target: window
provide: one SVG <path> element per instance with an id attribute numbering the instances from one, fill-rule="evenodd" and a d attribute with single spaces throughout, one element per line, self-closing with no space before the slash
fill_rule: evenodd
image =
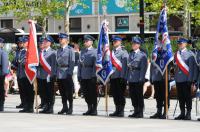
<path id="1" fill-rule="evenodd" d="M 13 28 L 13 20 L 11 19 L 4 19 L 6 20 L 1 20 L 1 28 Z"/>
<path id="2" fill-rule="evenodd" d="M 81 18 L 70 18 L 70 32 L 81 32 Z"/>
<path id="3" fill-rule="evenodd" d="M 117 16 L 115 19 L 116 27 L 116 31 L 128 31 L 129 29 L 129 17 L 127 16 Z"/>

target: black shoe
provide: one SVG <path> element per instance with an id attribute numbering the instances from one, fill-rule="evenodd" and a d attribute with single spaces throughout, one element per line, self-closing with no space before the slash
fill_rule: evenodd
<path id="1" fill-rule="evenodd" d="M 155 115 L 150 116 L 151 119 L 160 119 L 162 115 L 163 114 L 156 112 L 158 113 L 153 114 Z"/>
<path id="2" fill-rule="evenodd" d="M 67 112 L 66 113 L 67 115 L 71 115 L 73 111 L 73 104 L 69 104 L 69 108 Z"/>
<path id="3" fill-rule="evenodd" d="M 33 108 L 29 108 L 31 109 L 27 109 L 26 112 L 27 113 L 33 113 L 34 112 Z"/>
<path id="4" fill-rule="evenodd" d="M 116 110 L 112 113 L 108 115 L 111 117 L 117 117 L 117 116 L 119 112 L 119 106 L 116 106 Z"/>
<path id="5" fill-rule="evenodd" d="M 92 107 L 92 111 L 91 109 L 90 115 L 95 116 L 97 115 L 97 104 L 93 104 Z"/>
<path id="6" fill-rule="evenodd" d="M 3 112 L 4 110 L 4 102 L 0 102 L 0 112 Z"/>
<path id="7" fill-rule="evenodd" d="M 124 117 L 124 106 L 119 106 L 119 111 L 117 115 L 117 117 Z"/>
<path id="8" fill-rule="evenodd" d="M 191 120 L 191 112 L 187 112 L 185 117 L 184 120 Z"/>
<path id="9" fill-rule="evenodd" d="M 137 118 L 143 118 L 143 111 L 141 111 L 134 117 Z"/>
<path id="10" fill-rule="evenodd" d="M 135 118 L 137 116 L 138 112 L 138 108 L 134 107 L 134 113 L 128 116 L 128 117 L 133 118 Z"/>
<path id="11" fill-rule="evenodd" d="M 177 120 L 184 120 L 185 119 L 185 115 L 184 114 L 180 114 L 179 116 L 174 119 Z"/>
<path id="12" fill-rule="evenodd" d="M 46 104 L 39 104 L 41 105 L 37 105 L 39 106 L 34 108 L 37 109 L 38 108 L 39 109 L 43 109 L 45 105 Z"/>
<path id="13" fill-rule="evenodd" d="M 92 105 L 88 105 L 88 110 L 84 113 L 82 114 L 85 115 L 90 115 L 90 114 L 92 110 Z"/>
<path id="14" fill-rule="evenodd" d="M 25 113 L 29 110 L 26 108 L 25 108 L 21 110 L 20 109 L 19 113 Z"/>
<path id="15" fill-rule="evenodd" d="M 23 108 L 23 104 L 21 103 L 20 105 L 16 106 L 16 108 Z"/>
<path id="16" fill-rule="evenodd" d="M 46 112 L 48 109 L 48 105 L 46 103 L 43 109 L 44 110 L 39 111 L 39 113 L 46 113 Z"/>
<path id="17" fill-rule="evenodd" d="M 200 118 L 198 118 L 197 121 L 200 121 Z"/>
<path id="18" fill-rule="evenodd" d="M 46 114 L 53 114 L 54 113 L 53 108 L 51 105 L 48 109 L 48 110 L 45 111 Z"/>
<path id="19" fill-rule="evenodd" d="M 63 109 L 62 107 L 61 111 L 58 112 L 58 114 L 62 114 L 67 113 L 68 109 L 67 104 L 63 104 Z"/>
<path id="20" fill-rule="evenodd" d="M 164 112 L 163 115 L 158 119 L 167 119 L 167 116 Z"/>

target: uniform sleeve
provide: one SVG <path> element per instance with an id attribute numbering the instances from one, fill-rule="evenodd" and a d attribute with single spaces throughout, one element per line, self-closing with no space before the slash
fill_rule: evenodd
<path id="1" fill-rule="evenodd" d="M 93 73 L 94 73 L 93 77 L 96 77 L 96 64 L 97 54 L 97 50 L 94 51 L 93 64 Z"/>
<path id="2" fill-rule="evenodd" d="M 70 54 L 69 58 L 70 56 L 69 61 L 69 73 L 67 74 L 73 75 L 74 66 L 75 62 L 75 53 L 71 48 L 70 50 Z"/>
<path id="3" fill-rule="evenodd" d="M 142 58 L 141 63 L 140 76 L 139 80 L 140 82 L 144 82 L 145 80 L 145 76 L 147 69 L 147 58 L 145 54 Z"/>
<path id="4" fill-rule="evenodd" d="M 81 53 L 81 51 L 79 55 L 78 66 L 78 75 L 77 75 L 80 79 L 81 75 L 81 64 L 80 63 Z"/>
<path id="5" fill-rule="evenodd" d="M 121 78 L 127 79 L 127 71 L 128 69 L 127 64 L 128 58 L 129 56 L 127 51 L 126 50 L 123 54 L 122 59 L 122 67 Z"/>
<path id="6" fill-rule="evenodd" d="M 57 70 L 56 65 L 57 67 L 56 62 L 56 51 L 54 51 L 51 57 L 51 66 L 52 76 L 56 76 L 56 68 Z"/>
<path id="7" fill-rule="evenodd" d="M 9 66 L 8 55 L 6 52 L 2 52 L 2 60 L 1 58 L 2 64 L 2 75 L 4 75 L 8 74 L 9 70 Z"/>
<path id="8" fill-rule="evenodd" d="M 189 69 L 189 73 L 188 80 L 189 82 L 193 82 L 194 80 L 193 81 L 194 77 L 194 71 L 195 73 L 194 69 L 195 65 L 194 67 L 195 64 L 195 61 L 193 56 L 191 55 L 189 58 L 189 65 L 188 63 Z"/>

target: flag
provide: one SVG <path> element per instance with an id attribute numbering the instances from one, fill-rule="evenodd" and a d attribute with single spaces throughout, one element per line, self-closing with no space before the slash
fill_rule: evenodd
<path id="1" fill-rule="evenodd" d="M 96 70 L 97 79 L 98 77 L 102 82 L 105 85 L 109 79 L 109 78 L 113 72 L 112 61 L 111 63 L 111 58 L 110 54 L 111 55 L 109 42 L 108 27 L 108 23 L 105 19 L 102 23 L 101 28 L 99 39 L 97 53 Z"/>
<path id="2" fill-rule="evenodd" d="M 167 23 L 167 13 L 166 8 L 163 8 L 160 14 L 155 37 L 154 48 L 152 55 L 152 60 L 156 67 L 158 68 L 162 75 L 163 75 L 167 67 L 166 67 L 173 59 L 173 54 L 171 46 L 171 43 L 169 37 Z"/>
<path id="3" fill-rule="evenodd" d="M 37 41 L 36 32 L 35 23 L 37 23 L 31 20 L 28 21 L 30 27 L 29 32 L 29 39 L 28 44 L 26 57 L 25 70 L 26 75 L 31 84 L 32 84 L 36 76 L 36 66 L 38 66 L 39 62 L 38 52 L 37 47 Z"/>

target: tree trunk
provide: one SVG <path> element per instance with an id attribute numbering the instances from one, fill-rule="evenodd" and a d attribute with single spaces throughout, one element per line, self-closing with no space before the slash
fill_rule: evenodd
<path id="1" fill-rule="evenodd" d="M 46 25 L 47 25 L 46 21 L 46 17 L 43 18 L 42 27 L 42 34 L 45 35 L 46 33 Z"/>
<path id="2" fill-rule="evenodd" d="M 184 29 L 183 34 L 184 37 L 188 37 L 188 33 L 189 19 L 189 10 L 188 12 L 189 2 L 186 0 L 184 0 L 184 10 L 183 23 L 183 27 L 184 28 L 183 31 Z"/>
<path id="3" fill-rule="evenodd" d="M 65 9 L 64 16 L 65 14 L 64 19 L 64 32 L 68 34 L 69 34 L 69 24 L 70 26 L 69 20 L 70 12 L 72 4 L 73 3 L 69 0 L 65 0 Z"/>

